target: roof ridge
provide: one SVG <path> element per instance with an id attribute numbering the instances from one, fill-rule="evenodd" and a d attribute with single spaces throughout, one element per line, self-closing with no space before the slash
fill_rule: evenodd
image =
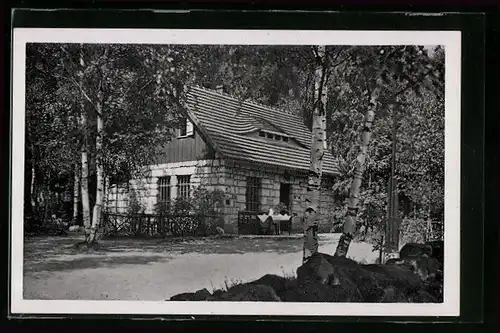
<path id="1" fill-rule="evenodd" d="M 216 94 L 221 95 L 234 100 L 240 103 L 245 103 L 264 108 L 269 110 L 282 112 L 283 114 L 299 117 L 299 116 L 293 113 L 282 108 L 271 106 L 252 100 L 248 100 L 242 101 L 239 99 L 228 93 L 224 92 L 220 92 L 216 90 L 204 87 L 197 85 L 192 85 L 192 87 L 207 91 L 208 92 Z"/>

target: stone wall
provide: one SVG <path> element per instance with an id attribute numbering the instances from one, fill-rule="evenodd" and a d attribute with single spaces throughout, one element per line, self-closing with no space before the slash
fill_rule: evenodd
<path id="1" fill-rule="evenodd" d="M 263 167 L 257 168 L 251 165 L 243 163 L 233 163 L 227 162 L 222 165 L 224 165 L 224 178 L 233 186 L 227 186 L 226 193 L 227 197 L 231 198 L 230 205 L 226 205 L 224 212 L 226 224 L 237 226 L 237 221 L 238 211 L 242 211 L 246 210 L 246 181 L 247 177 L 256 177 L 261 178 L 260 210 L 265 211 L 279 204 L 280 196 L 280 187 L 281 183 L 287 183 L 291 185 L 291 214 L 297 216 L 293 221 L 294 227 L 297 231 L 301 230 L 300 220 L 306 208 L 307 177 L 305 173 L 287 172 L 288 177 L 285 177 L 285 170 L 278 168 Z M 322 214 L 321 225 L 321 230 L 330 230 L 331 226 L 331 222 L 329 217 L 334 208 L 334 200 L 329 189 L 333 183 L 331 179 L 325 181 L 321 193 L 320 213 Z"/>
<path id="2" fill-rule="evenodd" d="M 158 193 L 158 177 L 171 176 L 172 196 L 176 197 L 175 176 L 182 175 L 191 175 L 191 187 L 203 186 L 210 190 L 219 189 L 225 192 L 224 206 L 222 210 L 224 218 L 224 228 L 227 233 L 237 233 L 237 224 L 238 212 L 246 210 L 246 193 L 247 177 L 257 177 L 261 179 L 260 210 L 265 211 L 279 204 L 281 183 L 287 183 L 291 185 L 291 196 L 292 214 L 297 216 L 294 220 L 294 229 L 301 231 L 300 221 L 306 208 L 305 204 L 307 180 L 307 175 L 303 173 L 287 172 L 283 169 L 279 168 L 266 167 L 231 161 L 223 161 L 217 159 L 175 163 L 152 166 L 145 171 L 143 178 L 130 181 L 128 185 L 129 192 L 127 194 L 127 185 L 118 186 L 118 197 L 116 185 L 109 188 L 108 197 L 108 212 L 126 212 L 130 199 L 132 191 L 146 209 L 145 213 L 153 213 Z M 330 216 L 334 206 L 333 197 L 329 194 L 332 183 L 331 179 L 325 181 L 321 196 L 320 211 L 322 217 L 320 230 L 325 231 L 330 230 L 331 226 Z"/>
<path id="3" fill-rule="evenodd" d="M 125 213 L 130 202 L 132 195 L 135 194 L 141 205 L 145 207 L 145 213 L 153 213 L 157 202 L 158 192 L 158 179 L 161 177 L 170 176 L 171 194 L 172 198 L 177 197 L 177 180 L 176 176 L 187 175 L 191 175 L 190 182 L 192 188 L 202 185 L 212 189 L 218 188 L 224 190 L 220 185 L 221 168 L 219 160 L 200 160 L 195 161 L 172 163 L 151 166 L 145 170 L 141 178 L 131 180 L 128 184 L 110 185 L 107 196 L 108 200 L 108 211 L 112 212 Z"/>

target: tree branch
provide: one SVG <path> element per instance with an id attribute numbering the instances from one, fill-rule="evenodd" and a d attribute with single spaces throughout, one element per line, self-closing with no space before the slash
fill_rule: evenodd
<path id="1" fill-rule="evenodd" d="M 97 106 L 95 105 L 91 99 L 84 90 L 81 86 L 72 76 L 68 77 L 77 88 L 79 88 L 80 91 L 82 95 L 93 107 L 95 112 L 98 116 L 102 116 L 98 110 Z"/>
<path id="2" fill-rule="evenodd" d="M 408 77 L 407 80 L 409 81 L 407 85 L 403 88 L 396 92 L 391 99 L 395 99 L 395 98 L 409 89 L 415 86 L 416 83 L 422 80 L 429 75 L 432 71 L 432 69 L 429 69 L 429 70 L 422 74 L 419 78 L 415 80 L 410 80 L 412 79 Z"/>
<path id="3" fill-rule="evenodd" d="M 97 106 L 94 104 L 92 100 L 88 95 L 83 88 L 75 79 L 72 75 L 69 69 L 65 66 L 64 61 L 63 63 L 63 67 L 67 73 L 68 74 L 67 79 L 69 79 L 80 91 L 82 95 L 92 106 L 95 112 L 98 116 L 102 116 L 98 110 Z M 71 56 L 67 50 L 62 46 L 61 45 L 61 50 L 67 54 L 69 58 L 69 62 L 72 64 Z"/>

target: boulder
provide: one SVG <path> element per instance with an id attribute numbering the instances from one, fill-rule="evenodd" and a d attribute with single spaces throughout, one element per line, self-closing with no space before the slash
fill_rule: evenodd
<path id="1" fill-rule="evenodd" d="M 203 301 L 207 300 L 212 296 L 209 291 L 205 288 L 192 293 L 183 293 L 175 295 L 170 298 L 171 301 Z"/>
<path id="2" fill-rule="evenodd" d="M 370 278 L 374 279 L 377 285 L 383 288 L 391 286 L 404 290 L 415 290 L 422 287 L 422 282 L 419 277 L 414 273 L 409 265 L 390 265 L 370 264 L 368 265 L 362 265 L 364 270 L 371 272 Z"/>
<path id="3" fill-rule="evenodd" d="M 362 302 L 363 298 L 357 289 L 351 289 L 347 286 L 343 285 L 334 285 L 308 282 L 302 285 L 298 285 L 290 289 L 283 291 L 280 295 L 283 302 Z"/>
<path id="4" fill-rule="evenodd" d="M 422 257 L 424 256 L 431 257 L 432 255 L 432 246 L 427 244 L 413 243 L 406 243 L 401 249 L 399 255 L 400 258 L 403 259 L 418 257 Z"/>
<path id="5" fill-rule="evenodd" d="M 429 241 L 424 244 L 431 246 L 432 250 L 432 252 L 431 256 L 435 258 L 442 264 L 444 263 L 444 241 L 440 240 L 437 240 L 433 241 Z"/>
<path id="6" fill-rule="evenodd" d="M 307 283 L 316 283 L 329 284 L 330 278 L 334 273 L 333 266 L 324 254 L 316 253 L 304 264 L 300 266 L 297 270 L 297 281 L 299 285 L 303 285 Z"/>
<path id="7" fill-rule="evenodd" d="M 297 281 L 294 279 L 287 278 L 276 275 L 271 274 L 267 274 L 257 280 L 253 281 L 247 284 L 260 285 L 266 285 L 272 287 L 278 295 L 285 290 L 289 289 L 297 285 Z"/>
<path id="8" fill-rule="evenodd" d="M 421 280 L 425 281 L 429 277 L 433 278 L 437 274 L 442 271 L 442 266 L 438 259 L 431 257 L 417 257 L 413 258 L 407 258 L 403 261 L 403 265 L 410 266 L 415 273 L 419 276 Z"/>
<path id="9" fill-rule="evenodd" d="M 343 299 L 343 301 L 351 301 L 380 302 L 384 297 L 389 298 L 386 294 L 386 289 L 392 287 L 398 293 L 405 296 L 397 296 L 398 299 L 404 298 L 408 295 L 422 288 L 423 284 L 422 280 L 412 270 L 409 266 L 387 265 L 374 264 L 366 265 L 358 264 L 354 261 L 346 258 L 330 256 L 325 254 L 317 253 L 309 260 L 297 270 L 297 281 L 299 285 L 299 289 L 305 286 L 316 284 L 321 284 L 335 286 L 331 291 L 333 293 L 347 293 L 349 297 L 336 296 L 328 297 L 330 299 Z"/>
<path id="10" fill-rule="evenodd" d="M 398 258 L 390 258 L 392 259 L 388 259 L 385 263 L 387 265 L 395 265 L 400 264 L 404 261 Z"/>
<path id="11" fill-rule="evenodd" d="M 384 294 L 381 300 L 379 301 L 382 303 L 397 303 L 408 302 L 409 297 L 408 297 L 403 293 L 399 290 L 391 286 L 392 287 L 389 287 L 384 290 Z"/>
<path id="12" fill-rule="evenodd" d="M 207 300 L 214 301 L 261 301 L 276 302 L 280 302 L 281 300 L 277 295 L 275 291 L 272 287 L 265 285 L 253 284 L 243 284 L 232 287 L 225 292 L 211 297 Z"/>

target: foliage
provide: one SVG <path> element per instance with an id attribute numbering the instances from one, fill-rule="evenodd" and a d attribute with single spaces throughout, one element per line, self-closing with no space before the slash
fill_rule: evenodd
<path id="1" fill-rule="evenodd" d="M 404 219 L 400 226 L 401 238 L 401 244 L 412 243 L 423 243 L 428 240 L 426 238 L 428 221 L 423 219 L 415 218 L 413 219 Z"/>
<path id="2" fill-rule="evenodd" d="M 203 216 L 206 215 L 214 215 L 218 214 L 223 206 L 225 195 L 223 191 L 218 189 L 211 190 L 202 186 L 198 186 L 193 189 L 192 194 L 189 198 L 184 198 L 178 197 L 170 202 L 158 202 L 155 207 L 156 214 L 173 215 L 181 215 L 194 214 Z"/>
<path id="3" fill-rule="evenodd" d="M 198 186 L 193 190 L 192 199 L 192 206 L 196 214 L 203 215 L 215 215 L 219 213 L 224 204 L 225 194 L 222 190 L 218 189 L 210 190 L 202 186 Z"/>
<path id="4" fill-rule="evenodd" d="M 129 192 L 129 197 L 127 208 L 127 212 L 129 215 L 142 214 L 145 212 L 146 208 L 140 201 L 138 197 L 137 198 L 137 194 L 132 188 Z"/>
<path id="5" fill-rule="evenodd" d="M 369 91 L 374 88 L 374 78 L 385 71 L 380 105 L 376 113 L 372 144 L 369 147 L 361 196 L 361 204 L 358 216 L 364 229 L 374 241 L 381 238 L 386 212 L 388 182 L 390 177 L 393 121 L 389 103 L 396 103 L 397 121 L 396 174 L 401 201 L 401 217 L 416 212 L 421 213 L 422 209 L 410 211 L 404 206 L 425 207 L 431 211 L 434 218 L 442 220 L 442 210 L 444 198 L 444 148 L 443 61 L 442 49 L 427 50 L 421 47 L 395 47 L 354 48 L 352 58 L 348 60 L 333 73 L 338 77 L 333 84 L 327 121 L 332 152 L 339 159 L 341 176 L 333 189 L 340 203 L 347 197 L 358 147 L 359 134 L 364 111 L 367 107 Z"/>
<path id="6" fill-rule="evenodd" d="M 182 198 L 178 197 L 174 200 L 169 202 L 160 202 L 155 205 L 155 213 L 159 215 L 163 216 L 172 221 L 172 233 L 175 235 L 183 235 L 197 233 L 208 234 L 217 232 L 214 230 L 220 222 L 218 216 L 223 205 L 225 196 L 224 192 L 218 189 L 210 190 L 202 186 L 199 186 L 193 189 L 191 198 Z"/>

